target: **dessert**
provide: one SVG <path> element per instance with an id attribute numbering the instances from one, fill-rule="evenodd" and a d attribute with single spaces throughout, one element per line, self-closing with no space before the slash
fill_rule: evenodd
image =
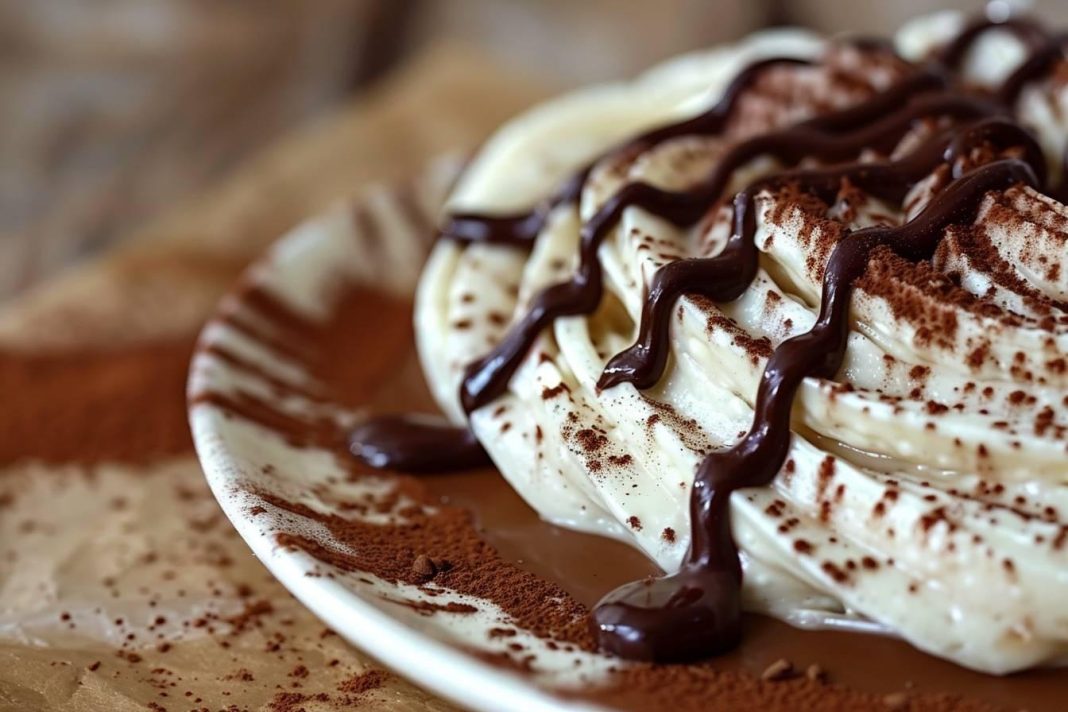
<path id="1" fill-rule="evenodd" d="M 1065 488 L 1068 273 L 1062 267 L 1068 211 L 1056 198 L 1064 176 L 1064 38 L 1028 20 L 965 23 L 957 16 L 936 16 L 907 26 L 893 46 L 874 40 L 823 40 L 795 31 L 760 34 L 734 47 L 676 60 L 628 84 L 591 89 L 550 103 L 511 123 L 484 147 L 458 185 L 417 294 L 416 333 L 427 381 L 454 428 L 404 420 L 372 421 L 353 433 L 353 450 L 376 466 L 465 466 L 480 454 L 467 427 L 515 489 L 550 522 L 622 540 L 641 549 L 669 575 L 624 586 L 604 599 L 591 616 L 602 648 L 629 657 L 671 662 L 722 652 L 739 642 L 739 610 L 765 612 L 799 626 L 891 633 L 924 650 L 977 670 L 999 674 L 1063 661 L 1068 652 L 1068 625 L 1061 602 L 1068 590 L 1068 493 Z"/>

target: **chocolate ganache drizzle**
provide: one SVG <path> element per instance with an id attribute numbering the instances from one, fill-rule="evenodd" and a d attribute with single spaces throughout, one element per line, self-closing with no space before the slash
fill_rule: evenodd
<path id="1" fill-rule="evenodd" d="M 818 318 L 811 330 L 781 343 L 768 361 L 759 384 L 751 427 L 733 447 L 707 455 L 696 473 L 690 501 L 691 545 L 680 570 L 672 576 L 629 583 L 606 596 L 591 615 L 602 648 L 625 657 L 661 661 L 686 660 L 721 652 L 740 640 L 741 563 L 731 531 L 729 498 L 737 489 L 770 484 L 785 462 L 791 441 L 790 416 L 795 394 L 805 377 L 834 378 L 844 359 L 849 331 L 849 306 L 854 282 L 864 273 L 871 258 L 885 251 L 914 262 L 931 259 L 947 226 L 973 221 L 985 193 L 1021 184 L 1044 189 L 1046 162 L 1033 136 L 1012 120 L 1012 106 L 1026 84 L 1047 74 L 1062 57 L 1063 36 L 1051 34 L 1033 22 L 1017 19 L 999 23 L 983 20 L 970 24 L 937 54 L 892 87 L 856 105 L 735 143 L 705 178 L 689 190 L 669 191 L 643 183 L 629 183 L 612 197 L 581 227 L 579 265 L 571 280 L 545 288 L 494 349 L 466 369 L 459 397 L 468 414 L 501 396 L 538 335 L 557 318 L 594 313 L 602 299 L 603 278 L 597 250 L 628 207 L 639 207 L 679 227 L 694 225 L 720 200 L 734 171 L 758 157 L 771 156 L 786 168 L 752 183 L 733 197 L 732 235 L 717 256 L 673 261 L 656 271 L 643 306 L 636 343 L 609 360 L 597 385 L 603 390 L 628 381 L 641 390 L 653 386 L 663 374 L 669 354 L 669 315 L 677 298 L 694 293 L 722 303 L 738 298 L 757 275 L 756 198 L 762 191 L 790 187 L 829 203 L 846 180 L 878 199 L 900 205 L 909 190 L 943 164 L 951 169 L 947 183 L 913 219 L 899 226 L 866 228 L 848 234 L 834 247 L 825 270 Z M 529 248 L 555 207 L 576 201 L 593 165 L 578 171 L 551 197 L 528 213 L 504 216 L 452 215 L 441 232 L 443 238 L 466 242 L 493 242 Z M 961 86 L 955 75 L 968 51 L 988 30 L 1010 31 L 1028 47 L 1029 57 L 993 93 Z M 772 67 L 808 64 L 792 57 L 756 61 L 737 76 L 714 107 L 700 116 L 642 134 L 613 151 L 646 149 L 678 136 L 721 134 L 740 97 L 760 73 Z M 407 450 L 436 438 L 417 428 L 421 444 L 406 441 L 406 420 L 367 424 L 353 439 L 353 451 L 377 466 L 405 467 Z M 941 119 L 949 124 L 897 159 L 876 162 L 855 162 L 864 148 L 888 154 L 920 119 Z M 966 171 L 967 156 L 978 147 L 992 149 L 999 158 Z M 462 459 L 472 456 L 473 438 L 459 431 L 454 449 Z M 796 169 L 804 159 L 817 159 L 825 168 Z M 429 469 L 432 463 L 416 457 L 418 469 Z"/>

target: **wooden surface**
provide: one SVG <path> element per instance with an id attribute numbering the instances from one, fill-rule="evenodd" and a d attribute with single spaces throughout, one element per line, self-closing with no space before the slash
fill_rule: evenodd
<path id="1" fill-rule="evenodd" d="M 0 299 L 111 246 L 167 208 L 228 174 L 274 139 L 365 90 L 402 58 L 444 41 L 477 47 L 501 67 L 542 76 L 547 83 L 560 87 L 629 76 L 670 55 L 733 39 L 769 23 L 797 24 L 823 31 L 887 32 L 916 14 L 949 7 L 975 11 L 983 4 L 974 0 L 902 0 L 892 3 L 857 3 L 846 0 L 582 0 L 230 0 L 221 3 L 198 0 L 31 0 L 0 0 Z M 1068 10 L 1060 0 L 1038 0 L 1029 4 L 1054 21 L 1068 21 Z"/>
<path id="2" fill-rule="evenodd" d="M 375 0 L 269 0 L 226 2 L 115 0 L 88 3 L 69 0 L 0 0 L 0 296 L 13 293 L 57 269 L 100 251 L 177 200 L 234 169 L 238 162 L 282 133 L 337 102 L 358 81 L 357 67 L 370 67 L 368 27 L 387 28 L 375 13 L 386 4 Z"/>
<path id="3" fill-rule="evenodd" d="M 273 140 L 352 96 L 360 96 L 398 60 L 444 41 L 479 47 L 499 64 L 520 72 L 542 74 L 555 86 L 628 75 L 673 52 L 735 37 L 759 23 L 761 3 L 733 3 L 727 0 L 617 0 L 303 0 L 155 1 L 0 0 L 0 299 L 111 246 L 166 209 L 225 176 Z"/>

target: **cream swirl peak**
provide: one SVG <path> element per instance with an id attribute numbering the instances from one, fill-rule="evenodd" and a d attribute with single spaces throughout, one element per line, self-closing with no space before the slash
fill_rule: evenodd
<path id="1" fill-rule="evenodd" d="M 999 673 L 1063 659 L 1068 651 L 1068 620 L 1059 612 L 1068 588 L 1068 497 L 1064 429 L 1068 424 L 1064 255 L 1068 211 L 1044 192 L 1047 164 L 1060 180 L 1058 112 L 1066 98 L 1059 39 L 1028 23 L 941 32 L 934 22 L 908 28 L 901 49 L 932 58 L 913 65 L 877 42 L 827 43 L 793 32 L 765 34 L 731 48 L 677 60 L 631 83 L 583 91 L 519 117 L 485 146 L 452 197 L 452 215 L 420 282 L 415 323 L 425 372 L 442 407 L 458 424 L 465 420 L 508 480 L 541 515 L 562 525 L 622 538 L 641 548 L 672 575 L 613 592 L 593 613 L 603 646 L 626 656 L 670 660 L 717 652 L 737 642 L 739 608 L 768 612 L 802 626 L 840 626 L 897 633 L 924 649 L 975 668 Z M 996 43 L 1020 47 L 1013 71 L 994 78 L 983 73 L 981 55 Z"/>

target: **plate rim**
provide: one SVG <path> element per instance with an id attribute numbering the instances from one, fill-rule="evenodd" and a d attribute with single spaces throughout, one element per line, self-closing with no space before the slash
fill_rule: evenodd
<path id="1" fill-rule="evenodd" d="M 606 707 L 553 695 L 516 674 L 491 665 L 432 636 L 408 626 L 331 577 L 305 575 L 317 562 L 309 554 L 280 547 L 269 532 L 265 532 L 233 495 L 237 475 L 249 475 L 242 468 L 240 460 L 228 446 L 220 423 L 227 419 L 219 407 L 193 399 L 190 394 L 202 392 L 213 383 L 211 368 L 205 368 L 208 347 L 220 338 L 213 328 L 214 318 L 239 284 L 261 286 L 270 282 L 265 264 L 280 270 L 278 256 L 323 233 L 311 228 L 332 209 L 312 215 L 285 233 L 243 269 L 202 326 L 192 355 L 187 380 L 187 413 L 197 459 L 215 499 L 235 529 L 261 563 L 305 607 L 349 643 L 415 685 L 459 705 L 480 712 L 521 709 L 533 712 L 608 712 Z"/>

